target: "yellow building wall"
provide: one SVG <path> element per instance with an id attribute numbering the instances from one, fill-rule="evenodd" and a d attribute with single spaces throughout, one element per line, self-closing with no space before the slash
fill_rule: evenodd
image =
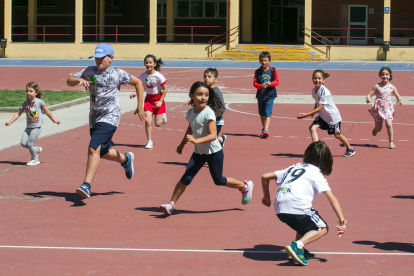
<path id="1" fill-rule="evenodd" d="M 330 61 L 348 60 L 369 61 L 385 60 L 385 54 L 381 46 L 350 46 L 346 47 L 331 47 L 330 54 Z M 414 47 L 390 47 L 390 51 L 387 52 L 386 61 L 414 61 Z M 319 52 L 324 55 L 328 58 L 327 47 L 323 46 L 316 46 L 311 48 L 315 51 Z"/>
<path id="2" fill-rule="evenodd" d="M 94 54 L 95 48 L 98 44 L 48 43 L 9 43 L 6 49 L 6 57 L 11 58 L 43 58 L 66 59 L 85 59 Z M 116 59 L 143 59 L 146 55 L 151 53 L 156 56 L 165 59 L 206 59 L 208 54 L 207 45 L 165 44 L 157 44 L 153 45 L 147 44 L 110 44 L 114 49 Z M 214 48 L 217 48 L 223 45 L 215 45 Z"/>

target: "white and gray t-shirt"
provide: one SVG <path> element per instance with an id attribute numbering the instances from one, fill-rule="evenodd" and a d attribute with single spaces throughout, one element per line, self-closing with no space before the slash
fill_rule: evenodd
<path id="1" fill-rule="evenodd" d="M 36 99 L 32 102 L 26 101 L 21 105 L 20 109 L 26 111 L 27 124 L 27 128 L 36 128 L 41 127 L 43 123 L 43 119 L 42 108 L 45 104 L 44 101 L 38 98 L 34 98 Z"/>
<path id="2" fill-rule="evenodd" d="M 330 125 L 335 125 L 341 121 L 342 119 L 341 117 L 338 109 L 334 103 L 330 91 L 324 86 L 322 84 L 317 93 L 315 93 L 315 88 L 313 88 L 312 93 L 312 97 L 315 99 L 316 103 L 324 105 L 322 109 L 318 114 L 324 121 Z"/>
<path id="3" fill-rule="evenodd" d="M 112 125 L 118 127 L 120 121 L 121 113 L 120 102 L 119 98 L 120 86 L 121 84 L 126 85 L 131 81 L 132 76 L 123 70 L 110 66 L 107 70 L 103 71 L 98 70 L 96 66 L 90 66 L 72 76 L 76 78 L 81 78 L 87 81 L 92 81 L 92 77 L 96 75 L 96 84 L 90 84 L 89 90 L 90 96 L 90 103 L 89 124 L 91 129 L 97 122 L 104 122 Z"/>
<path id="4" fill-rule="evenodd" d="M 280 187 L 275 198 L 274 205 L 276 213 L 294 214 L 299 215 L 307 214 L 312 207 L 312 202 L 318 193 L 322 193 L 326 191 L 331 191 L 327 181 L 318 167 L 309 164 L 298 163 L 283 170 L 275 171 L 276 178 L 276 184 L 280 184 Z"/>
<path id="5" fill-rule="evenodd" d="M 207 105 L 201 112 L 197 113 L 194 112 L 194 108 L 192 108 L 186 113 L 186 118 L 189 122 L 192 129 L 194 138 L 196 139 L 204 137 L 210 134 L 209 132 L 208 123 L 211 120 L 215 122 L 216 118 L 214 111 Z M 211 154 L 220 151 L 222 148 L 217 138 L 214 140 L 206 143 L 198 144 L 194 144 L 195 147 L 194 152 L 198 154 Z"/>

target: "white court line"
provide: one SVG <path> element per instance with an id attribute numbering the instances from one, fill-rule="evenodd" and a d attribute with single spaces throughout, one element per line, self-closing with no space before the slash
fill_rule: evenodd
<path id="1" fill-rule="evenodd" d="M 229 107 L 229 104 L 226 104 L 226 108 L 232 111 L 244 114 L 252 115 L 256 116 L 260 116 L 257 113 L 253 114 L 254 113 L 245 112 L 236 110 Z M 346 121 L 342 121 L 340 122 L 359 124 L 373 124 L 373 122 L 358 122 Z M 270 117 L 274 118 L 285 119 L 297 120 L 297 118 L 288 117 L 272 116 Z M 414 126 L 414 124 L 402 123 L 395 123 L 393 122 L 394 125 L 398 124 L 401 125 L 407 125 Z M 312 121 L 315 119 L 300 119 L 303 120 L 307 120 Z"/>
<path id="2" fill-rule="evenodd" d="M 139 251 L 162 252 L 185 252 L 208 253 L 247 253 L 270 254 L 287 254 L 283 251 L 265 251 L 243 250 L 206 250 L 184 249 L 154 249 L 132 248 L 104 248 L 82 247 L 60 247 L 38 246 L 20 246 L 0 245 L 0 248 L 30 249 L 50 249 L 73 250 L 88 250 L 111 251 Z M 337 255 L 377 255 L 414 256 L 414 253 L 380 253 L 358 252 L 311 252 L 316 254 Z"/>

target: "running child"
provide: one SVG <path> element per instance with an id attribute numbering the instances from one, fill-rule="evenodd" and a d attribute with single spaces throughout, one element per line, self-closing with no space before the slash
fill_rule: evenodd
<path id="1" fill-rule="evenodd" d="M 217 139 L 216 120 L 216 116 L 220 116 L 220 100 L 216 97 L 214 92 L 209 86 L 202 82 L 195 82 L 191 87 L 189 95 L 192 100 L 194 107 L 189 110 L 186 115 L 189 125 L 181 143 L 177 148 L 177 153 L 181 154 L 185 145 L 188 141 L 194 144 L 194 151 L 187 165 L 186 171 L 180 180 L 176 185 L 170 203 L 160 205 L 160 207 L 167 215 L 171 215 L 172 210 L 175 208 L 175 204 L 198 172 L 206 162 L 209 166 L 209 170 L 214 182 L 218 186 L 226 186 L 232 188 L 239 189 L 242 194 L 242 204 L 247 204 L 251 200 L 253 187 L 253 181 L 246 181 L 242 182 L 230 177 L 223 177 L 223 164 L 224 156 L 222 148 Z"/>
<path id="2" fill-rule="evenodd" d="M 159 71 L 161 71 L 160 67 L 164 64 L 161 59 L 161 58 L 157 60 L 154 55 L 150 54 L 144 58 L 144 64 L 147 70 L 147 71 L 140 75 L 139 78 L 144 84 L 144 90 L 146 94 L 144 105 L 145 105 L 144 109 L 147 115 L 147 119 L 145 121 L 145 127 L 147 138 L 147 143 L 145 147 L 147 149 L 153 148 L 152 133 L 152 129 L 151 125 L 152 119 L 152 115 L 155 115 L 155 124 L 158 128 L 162 124 L 166 124 L 167 120 L 165 104 L 164 100 L 168 89 L 166 84 L 167 80 Z M 131 99 L 137 95 L 133 93 L 130 96 Z"/>
<path id="3" fill-rule="evenodd" d="M 396 87 L 389 82 L 392 80 L 392 70 L 388 67 L 382 67 L 379 72 L 379 77 L 381 78 L 381 82 L 375 85 L 367 96 L 365 101 L 370 104 L 371 98 L 375 93 L 376 98 L 372 105 L 372 108 L 368 110 L 373 118 L 374 118 L 375 126 L 372 131 L 372 135 L 375 136 L 382 130 L 384 120 L 387 129 L 389 140 L 389 149 L 394 149 L 397 147 L 393 141 L 393 134 L 392 121 L 394 118 L 394 107 L 391 101 L 391 96 L 393 93 L 397 100 L 397 105 L 402 105 L 401 97 L 397 91 Z"/>
<path id="4" fill-rule="evenodd" d="M 91 138 L 88 149 L 88 159 L 86 167 L 86 172 L 83 184 L 75 191 L 84 198 L 89 198 L 91 191 L 91 184 L 97 172 L 101 158 L 119 163 L 125 169 L 126 177 L 130 180 L 134 174 L 134 155 L 131 151 L 124 155 L 111 147 L 114 145 L 112 138 L 119 124 L 121 115 L 119 94 L 121 84 L 125 85 L 129 84 L 135 87 L 138 98 L 138 105 L 134 115 L 137 114 L 141 120 L 147 118 L 143 108 L 143 90 L 142 83 L 138 78 L 134 77 L 123 70 L 111 66 L 114 56 L 114 49 L 108 44 L 104 43 L 97 46 L 94 54 L 90 58 L 95 57 L 96 66 L 90 66 L 68 78 L 67 85 L 71 86 L 82 85 L 90 92 L 90 109 L 89 118 L 90 134 Z"/>
<path id="5" fill-rule="evenodd" d="M 355 150 L 351 146 L 345 136 L 342 135 L 341 130 L 341 117 L 338 109 L 334 103 L 330 92 L 324 85 L 325 80 L 331 75 L 319 69 L 313 72 L 312 79 L 315 86 L 312 91 L 312 96 L 315 100 L 314 110 L 308 113 L 300 113 L 297 119 L 305 118 L 309 116 L 313 117 L 314 114 L 318 113 L 318 117 L 313 121 L 309 128 L 313 142 L 319 141 L 317 131 L 317 129 L 327 130 L 329 135 L 333 135 L 345 145 L 346 151 L 343 157 L 349 157 L 355 155 Z"/>
<path id="6" fill-rule="evenodd" d="M 257 89 L 256 97 L 258 101 L 258 106 L 259 114 L 261 118 L 262 127 L 261 138 L 266 138 L 269 136 L 268 132 L 272 113 L 274 100 L 277 96 L 277 92 L 275 87 L 279 84 L 279 80 L 278 75 L 276 69 L 270 66 L 269 64 L 271 61 L 271 54 L 267 51 L 262 51 L 259 56 L 259 60 L 261 67 L 255 71 L 254 80 L 253 86 Z"/>
<path id="7" fill-rule="evenodd" d="M 217 69 L 213 68 L 207 68 L 204 72 L 204 83 L 208 85 L 211 89 L 212 88 L 215 93 L 216 97 L 220 100 L 221 104 L 220 110 L 221 114 L 221 115 L 216 117 L 216 123 L 218 139 L 223 149 L 227 138 L 224 134 L 220 136 L 219 135 L 224 124 L 224 120 L 223 115 L 226 109 L 223 96 L 219 89 L 215 84 L 217 81 L 218 76 L 218 72 Z M 189 106 L 192 104 L 192 100 L 185 102 L 185 106 Z"/>
<path id="8" fill-rule="evenodd" d="M 21 106 L 16 114 L 12 118 L 9 122 L 5 123 L 6 126 L 9 126 L 20 117 L 23 112 L 26 111 L 27 125 L 21 139 L 21 146 L 29 149 L 31 156 L 31 160 L 25 165 L 31 166 L 40 164 L 38 156 L 42 151 L 41 147 L 34 146 L 34 143 L 37 139 L 40 134 L 43 121 L 43 116 L 42 111 L 55 123 L 59 125 L 60 121 L 55 120 L 52 114 L 47 108 L 44 102 L 41 98 L 43 94 L 39 89 L 38 83 L 34 82 L 29 82 L 26 86 L 26 96 L 27 100 Z"/>
<path id="9" fill-rule="evenodd" d="M 329 148 L 324 142 L 318 141 L 310 144 L 304 154 L 303 162 L 295 164 L 283 170 L 262 174 L 262 186 L 264 195 L 262 199 L 262 204 L 270 208 L 271 202 L 269 188 L 269 180 L 275 180 L 276 184 L 280 186 L 276 195 L 274 203 L 275 211 L 279 220 L 285 223 L 297 233 L 295 239 L 291 244 L 285 248 L 289 258 L 302 265 L 308 265 L 307 259 L 313 258 L 315 256 L 303 247 L 308 244 L 319 239 L 328 233 L 328 226 L 316 209 L 312 208 L 312 202 L 318 193 L 324 193 L 327 197 L 331 205 L 339 220 L 339 225 L 336 226 L 339 238 L 345 233 L 347 221 L 345 220 L 339 203 L 337 199 L 333 194 L 324 176 L 329 175 L 332 171 L 333 158 Z"/>

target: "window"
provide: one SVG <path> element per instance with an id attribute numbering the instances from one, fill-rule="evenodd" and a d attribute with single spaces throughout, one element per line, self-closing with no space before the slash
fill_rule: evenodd
<path id="1" fill-rule="evenodd" d="M 13 0 L 12 3 L 12 7 L 15 8 L 27 8 L 28 6 L 28 0 Z"/>
<path id="2" fill-rule="evenodd" d="M 110 0 L 110 8 L 119 8 L 119 0 Z"/>
<path id="3" fill-rule="evenodd" d="M 226 18 L 227 14 L 227 0 L 197 0 L 199 1 L 194 0 L 186 1 L 177 1 L 176 17 L 179 18 Z"/>
<path id="4" fill-rule="evenodd" d="M 56 0 L 38 0 L 38 7 L 41 8 L 57 8 L 58 6 L 58 1 Z"/>
<path id="5" fill-rule="evenodd" d="M 166 7 L 166 0 L 157 0 L 157 17 L 160 18 L 166 18 L 166 12 L 167 14 Z"/>

